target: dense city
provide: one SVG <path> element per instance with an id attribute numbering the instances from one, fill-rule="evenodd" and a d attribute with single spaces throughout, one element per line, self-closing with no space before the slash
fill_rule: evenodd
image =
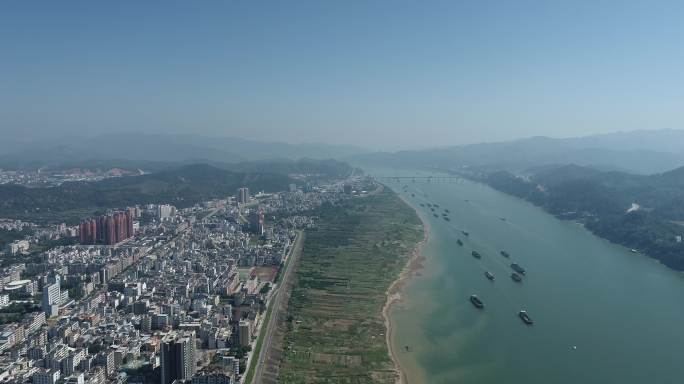
<path id="1" fill-rule="evenodd" d="M 91 182 L 104 180 L 110 178 L 126 176 L 132 176 L 144 174 L 144 171 L 138 170 L 132 171 L 119 168 L 104 169 L 66 168 L 59 167 L 54 169 L 4 169 L 0 168 L 0 185 L 6 184 L 17 185 L 21 185 L 29 187 L 40 187 L 59 186 L 66 182 Z"/>
<path id="2" fill-rule="evenodd" d="M 99 216 L 83 219 L 79 225 L 43 225 L 17 220 L 1 219 L 0 226 L 6 232 L 30 231 L 30 235 L 10 242 L 2 252 L 0 311 L 0 382 L 45 384 L 158 383 L 230 384 L 243 382 L 268 308 L 299 233 L 316 225 L 315 209 L 358 194 L 351 186 L 363 179 L 357 178 L 328 184 L 295 186 L 284 192 L 251 194 L 248 188 L 240 188 L 235 195 L 181 209 L 169 204 L 154 204 L 113 209 Z"/>

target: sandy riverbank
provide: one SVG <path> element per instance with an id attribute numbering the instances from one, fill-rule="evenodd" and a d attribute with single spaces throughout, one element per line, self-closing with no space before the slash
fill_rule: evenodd
<path id="1" fill-rule="evenodd" d="M 418 210 L 410 204 L 401 196 L 400 196 L 403 201 L 414 209 L 423 226 L 424 234 L 423 240 L 417 244 L 403 269 L 396 280 L 391 284 L 386 293 L 387 299 L 382 311 L 386 330 L 386 338 L 389 354 L 399 375 L 398 384 L 408 384 L 407 376 L 405 370 L 398 357 L 398 352 L 394 343 L 394 327 L 391 318 L 390 313 L 393 306 L 401 301 L 401 291 L 406 284 L 412 277 L 416 276 L 423 267 L 424 256 L 422 254 L 422 247 L 428 242 L 429 225 L 423 218 Z"/>

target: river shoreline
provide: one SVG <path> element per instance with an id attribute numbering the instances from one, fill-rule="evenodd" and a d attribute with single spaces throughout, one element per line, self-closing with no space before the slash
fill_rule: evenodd
<path id="1" fill-rule="evenodd" d="M 524 200 L 469 179 L 454 183 L 410 185 L 405 193 L 401 183 L 388 183 L 416 208 L 429 224 L 429 240 L 421 249 L 424 268 L 403 283 L 388 314 L 391 325 L 390 351 L 396 359 L 390 382 L 398 381 L 397 364 L 403 381 L 412 384 L 455 382 L 493 384 L 509 381 L 512 376 L 519 382 L 551 382 L 561 384 L 612 382 L 639 384 L 647 382 L 675 382 L 684 375 L 684 368 L 677 360 L 684 352 L 684 335 L 679 331 L 684 320 L 684 307 L 673 305 L 684 293 L 684 275 L 593 234 L 576 221 L 563 220 Z M 507 278 L 513 260 L 530 270 L 520 285 Z M 397 250 L 405 252 L 398 269 L 404 266 L 414 245 L 420 241 L 420 233 L 414 230 L 411 243 Z M 524 325 L 516 315 L 520 309 L 528 310 L 536 322 L 532 328 Z M 470 294 L 478 294 L 486 303 L 486 311 L 475 310 L 468 301 Z M 496 275 L 495 283 L 484 277 L 486 270 Z M 450 220 L 442 220 L 440 211 L 447 209 Z M 473 249 L 482 253 L 481 260 L 471 257 Z M 398 276 L 398 271 L 385 284 L 386 289 Z M 510 259 L 500 256 L 501 249 L 510 252 Z M 434 214 L 427 204 L 438 204 Z M 411 216 L 413 225 L 420 223 Z M 465 229 L 471 236 L 461 235 Z M 586 316 L 598 312 L 602 316 Z"/>
<path id="2" fill-rule="evenodd" d="M 395 281 L 391 284 L 386 293 L 387 299 L 382 311 L 386 330 L 386 339 L 389 355 L 394 365 L 399 377 L 397 381 L 398 384 L 408 384 L 406 369 L 401 364 L 396 347 L 393 340 L 396 329 L 392 321 L 390 313 L 393 307 L 402 301 L 401 291 L 411 278 L 413 278 L 423 267 L 424 256 L 422 254 L 422 249 L 429 239 L 429 225 L 426 220 L 422 217 L 418 209 L 405 200 L 403 196 L 399 195 L 404 203 L 413 208 L 423 227 L 424 237 L 414 248 L 404 267 Z"/>

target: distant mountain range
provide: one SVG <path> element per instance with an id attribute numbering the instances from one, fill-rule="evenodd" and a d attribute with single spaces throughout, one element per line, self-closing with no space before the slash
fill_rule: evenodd
<path id="1" fill-rule="evenodd" d="M 189 134 L 177 135 L 167 134 L 120 133 L 84 138 L 73 137 L 52 141 L 5 143 L 0 147 L 0 168 L 79 167 L 106 167 L 137 168 L 154 171 L 167 168 L 171 162 L 177 165 L 199 163 L 224 164 L 273 159 L 338 159 L 364 165 L 376 165 L 449 169 L 472 167 L 483 170 L 504 170 L 519 173 L 532 168 L 570 164 L 586 166 L 601 170 L 612 170 L 643 174 L 659 173 L 684 165 L 684 130 L 655 130 L 626 132 L 562 139 L 543 137 L 535 137 L 506 142 L 486 143 L 393 152 L 375 152 L 354 146 L 313 143 L 297 144 L 266 142 L 225 137 L 211 137 Z"/>
<path id="2" fill-rule="evenodd" d="M 178 164 L 207 163 L 229 163 L 280 158 L 285 159 L 311 158 L 318 159 L 343 158 L 367 152 L 368 151 L 354 146 L 321 144 L 317 143 L 293 144 L 273 142 L 264 142 L 228 137 L 210 137 L 186 134 L 182 135 L 160 134 L 118 133 L 87 138 L 72 137 L 48 142 L 42 141 L 14 143 L 11 147 L 7 144 L 0 149 L 0 167 L 10 168 L 67 167 L 91 167 L 95 164 L 132 167 L 139 166 L 157 168 L 164 167 L 163 163 L 172 162 Z"/>
<path id="3" fill-rule="evenodd" d="M 517 173 L 541 166 L 573 164 L 590 167 L 601 170 L 614 170 L 642 174 L 660 173 L 684 165 L 684 130 L 656 130 L 644 131 L 622 132 L 577 138 L 560 139 L 544 137 L 535 137 L 506 142 L 476 144 L 411 151 L 364 153 L 353 156 L 352 161 L 361 164 L 408 167 L 421 167 L 456 170 L 466 167 L 473 167 L 485 171 L 504 170 Z"/>

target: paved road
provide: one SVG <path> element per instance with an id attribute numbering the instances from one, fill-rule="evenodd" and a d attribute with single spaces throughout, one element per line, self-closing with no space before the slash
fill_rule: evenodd
<path id="1" fill-rule="evenodd" d="M 272 298 L 272 312 L 267 324 L 262 325 L 261 332 L 265 332 L 262 345 L 255 368 L 255 373 L 251 382 L 246 384 L 257 384 L 262 382 L 262 377 L 267 367 L 266 361 L 271 345 L 273 338 L 274 331 L 277 326 L 278 313 L 281 307 L 281 302 L 283 297 L 287 297 L 287 295 L 282 294 L 285 289 L 294 269 L 296 259 L 300 256 L 303 243 L 304 232 L 300 230 L 292 247 L 285 270 L 278 288 Z"/>

